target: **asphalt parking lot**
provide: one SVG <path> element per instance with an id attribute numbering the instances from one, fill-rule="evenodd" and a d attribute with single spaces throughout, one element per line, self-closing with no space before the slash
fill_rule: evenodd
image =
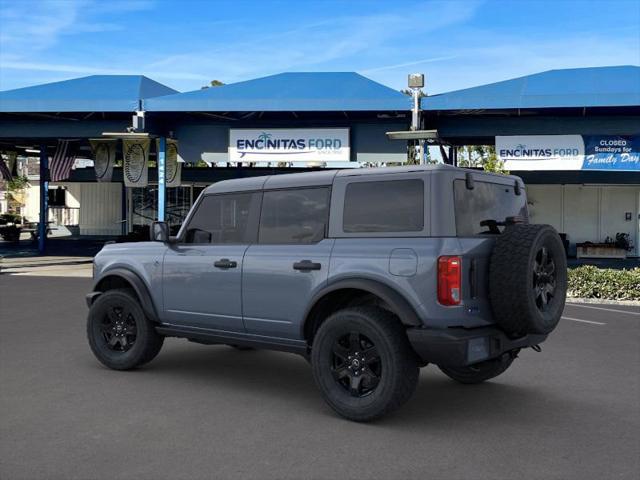
<path id="1" fill-rule="evenodd" d="M 262 351 L 240 352 L 224 346 L 204 346 L 169 338 L 159 356 L 147 367 L 133 372 L 115 372 L 102 367 L 93 357 L 86 343 L 84 293 L 90 288 L 90 279 L 2 275 L 0 282 L 0 479 L 196 479 L 200 478 L 435 479 L 635 479 L 640 478 L 640 308 L 608 305 L 568 306 L 561 324 L 539 352 L 525 350 L 507 373 L 485 384 L 473 386 L 458 385 L 431 367 L 422 370 L 419 386 L 412 400 L 398 413 L 372 424 L 357 424 L 336 418 L 317 393 L 307 362 L 291 354 Z"/>

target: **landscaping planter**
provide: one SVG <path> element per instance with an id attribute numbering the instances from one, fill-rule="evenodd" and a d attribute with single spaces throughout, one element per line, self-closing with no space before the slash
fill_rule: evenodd
<path id="1" fill-rule="evenodd" d="M 577 258 L 607 258 L 622 259 L 626 258 L 627 252 L 625 249 L 619 248 L 611 244 L 577 244 Z"/>

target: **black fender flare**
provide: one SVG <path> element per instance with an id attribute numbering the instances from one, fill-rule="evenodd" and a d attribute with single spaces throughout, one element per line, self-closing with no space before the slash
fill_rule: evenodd
<path id="1" fill-rule="evenodd" d="M 105 271 L 94 283 L 91 302 L 106 290 L 100 289 L 100 284 L 110 277 L 118 277 L 126 282 L 132 287 L 140 301 L 142 309 L 147 317 L 151 320 L 157 322 L 158 316 L 155 307 L 148 289 L 146 285 L 139 275 L 132 271 L 125 268 L 116 268 Z"/>
<path id="2" fill-rule="evenodd" d="M 316 306 L 326 295 L 338 290 L 347 289 L 355 289 L 365 291 L 374 295 L 382 299 L 399 318 L 402 323 L 407 326 L 420 326 L 423 324 L 421 320 L 414 309 L 404 296 L 391 287 L 375 280 L 367 279 L 355 278 L 353 279 L 344 279 L 329 284 L 316 293 L 311 300 L 303 318 L 303 330 L 313 311 Z"/>

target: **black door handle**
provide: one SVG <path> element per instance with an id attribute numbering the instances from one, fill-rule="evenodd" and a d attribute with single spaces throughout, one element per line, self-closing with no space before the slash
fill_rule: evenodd
<path id="1" fill-rule="evenodd" d="M 321 269 L 321 265 L 320 263 L 312 262 L 309 260 L 303 260 L 299 262 L 295 262 L 292 267 L 296 270 L 306 271 L 313 270 L 319 270 Z"/>
<path id="2" fill-rule="evenodd" d="M 232 268 L 236 268 L 237 266 L 237 262 L 235 261 L 231 261 L 228 259 L 224 258 L 214 262 L 214 266 L 217 268 L 226 269 Z"/>

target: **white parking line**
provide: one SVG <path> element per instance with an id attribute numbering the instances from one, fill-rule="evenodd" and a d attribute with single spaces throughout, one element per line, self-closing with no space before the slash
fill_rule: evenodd
<path id="1" fill-rule="evenodd" d="M 640 312 L 629 311 L 625 310 L 607 308 L 603 307 L 596 307 L 594 306 L 577 303 L 568 303 L 565 305 L 569 306 L 573 306 L 585 308 L 589 308 L 594 309 L 607 311 L 627 314 L 640 316 Z"/>
<path id="2" fill-rule="evenodd" d="M 568 320 L 578 322 L 591 324 L 598 325 L 603 326 L 601 325 L 606 325 L 606 323 L 593 321 L 580 319 L 570 317 L 562 316 L 561 318 L 565 320 Z"/>

